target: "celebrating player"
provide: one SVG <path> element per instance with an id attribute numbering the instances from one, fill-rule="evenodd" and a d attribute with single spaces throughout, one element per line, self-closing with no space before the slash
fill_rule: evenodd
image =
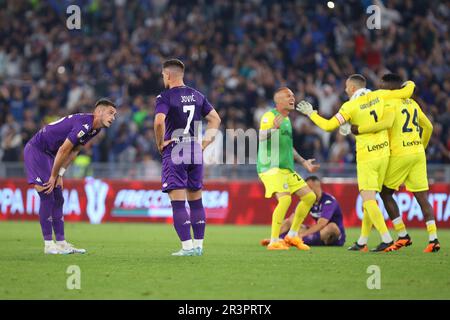
<path id="1" fill-rule="evenodd" d="M 381 127 L 367 125 L 359 126 L 352 126 L 352 133 L 357 134 L 363 134 L 377 131 L 385 128 L 389 128 L 390 148 L 391 154 L 382 190 L 380 194 L 390 218 L 400 238 L 387 250 L 397 250 L 405 246 L 410 246 L 412 242 L 400 215 L 398 206 L 393 198 L 393 193 L 404 183 L 407 190 L 413 193 L 423 212 L 429 236 L 429 243 L 423 252 L 437 252 L 441 248 L 437 236 L 437 230 L 432 208 L 428 200 L 428 185 L 425 150 L 431 137 L 433 126 L 414 99 L 389 99 L 385 105 L 386 110 L 395 116 L 383 117 L 379 123 Z M 400 89 L 402 82 L 401 77 L 395 74 L 386 74 L 382 79 L 382 89 Z"/>
<path id="2" fill-rule="evenodd" d="M 316 196 L 306 183 L 294 170 L 294 160 L 300 163 L 310 172 L 315 172 L 320 166 L 313 163 L 315 159 L 304 160 L 293 147 L 292 128 L 288 115 L 294 109 L 295 97 L 292 91 L 285 86 L 275 91 L 274 100 L 277 107 L 265 113 L 261 119 L 257 167 L 258 174 L 265 187 L 265 197 L 270 198 L 274 193 L 278 203 L 272 217 L 271 239 L 267 249 L 272 250 L 287 250 L 290 246 L 294 246 L 301 250 L 310 250 L 309 246 L 305 245 L 298 235 L 299 228 L 316 200 Z M 291 203 L 291 194 L 296 194 L 301 200 L 296 209 L 291 228 L 283 240 L 279 238 L 281 226 L 287 211 Z"/>
<path id="3" fill-rule="evenodd" d="M 162 156 L 162 191 L 168 193 L 172 206 L 174 227 L 181 241 L 182 249 L 171 255 L 178 256 L 203 255 L 203 244 L 206 222 L 205 212 L 202 202 L 202 195 L 203 165 L 202 152 L 212 141 L 221 121 L 219 115 L 213 108 L 204 95 L 196 90 L 185 85 L 183 80 L 185 67 L 181 60 L 174 59 L 164 62 L 162 70 L 164 85 L 168 90 L 164 91 L 157 97 L 154 127 L 157 146 Z M 205 117 L 208 122 L 206 133 L 200 146 L 194 124 L 199 122 Z M 186 197 L 191 211 L 189 216 L 185 205 Z M 174 151 L 182 148 L 181 156 Z M 191 224 L 193 229 L 194 241 L 191 236 Z"/>
<path id="4" fill-rule="evenodd" d="M 317 199 L 314 205 L 311 209 L 310 214 L 317 223 L 309 227 L 302 225 L 298 233 L 299 237 L 303 239 L 305 244 L 309 246 L 343 246 L 345 242 L 345 231 L 343 223 L 343 218 L 340 206 L 336 199 L 330 194 L 322 191 L 321 184 L 319 177 L 314 176 L 309 176 L 305 181 L 315 194 Z M 284 221 L 281 227 L 281 238 L 290 229 L 295 215 L 292 215 Z M 260 244 L 267 246 L 270 242 L 270 239 L 263 239 Z"/>
<path id="5" fill-rule="evenodd" d="M 393 240 L 388 230 L 381 211 L 376 200 L 376 192 L 380 192 L 385 176 L 390 154 L 388 133 L 386 129 L 375 133 L 360 134 L 356 136 L 357 177 L 359 190 L 363 201 L 363 218 L 360 239 L 348 250 L 361 251 L 367 251 L 367 243 L 371 228 L 373 224 L 380 234 L 382 241 L 373 251 L 385 251 L 393 244 Z M 374 126 L 383 116 L 385 99 L 402 98 L 409 98 L 412 94 L 415 86 L 413 82 L 408 81 L 403 89 L 397 90 L 379 90 L 372 92 L 366 88 L 366 80 L 362 75 L 356 74 L 349 77 L 346 81 L 346 92 L 350 100 L 343 104 L 337 114 L 332 118 L 328 120 L 320 116 L 308 101 L 301 101 L 297 106 L 297 110 L 306 115 L 320 128 L 327 131 L 332 131 L 345 124 L 346 132 L 350 132 L 350 126 L 347 122 L 354 125 L 363 125 Z"/>
<path id="6" fill-rule="evenodd" d="M 112 102 L 106 99 L 102 99 L 96 102 L 94 112 L 83 114 L 72 114 L 47 125 L 34 135 L 26 145 L 24 151 L 24 160 L 28 183 L 33 184 L 40 197 L 39 217 L 45 245 L 44 252 L 48 254 L 86 253 L 86 249 L 78 249 L 69 243 L 65 241 L 63 211 L 64 198 L 62 193 L 64 172 L 80 151 L 81 147 L 99 133 L 101 129 L 110 127 L 115 118 L 116 108 Z M 52 227 L 55 234 L 56 244 L 53 240 Z"/>

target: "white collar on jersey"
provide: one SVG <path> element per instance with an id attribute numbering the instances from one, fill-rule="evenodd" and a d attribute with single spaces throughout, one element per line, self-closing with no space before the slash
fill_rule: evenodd
<path id="1" fill-rule="evenodd" d="M 366 88 L 361 88 L 356 91 L 355 92 L 352 96 L 350 100 L 353 100 L 357 98 L 367 94 L 369 92 L 371 92 L 371 90 Z"/>

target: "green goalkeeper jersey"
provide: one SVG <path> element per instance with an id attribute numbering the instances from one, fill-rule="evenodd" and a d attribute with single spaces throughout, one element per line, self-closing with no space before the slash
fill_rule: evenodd
<path id="1" fill-rule="evenodd" d="M 257 166 L 257 171 L 259 174 L 267 171 L 270 169 L 275 168 L 288 169 L 294 172 L 293 140 L 292 135 L 292 126 L 289 118 L 285 116 L 278 130 L 273 130 L 269 139 L 259 142 Z M 272 129 L 275 117 L 280 114 L 276 109 L 272 109 L 264 114 L 260 123 L 260 130 L 265 130 Z"/>

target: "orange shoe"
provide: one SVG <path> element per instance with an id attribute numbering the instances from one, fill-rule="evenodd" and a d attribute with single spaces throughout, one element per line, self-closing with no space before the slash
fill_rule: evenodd
<path id="1" fill-rule="evenodd" d="M 283 241 L 279 241 L 277 242 L 273 242 L 272 244 L 268 244 L 267 249 L 268 250 L 289 250 L 289 246 Z"/>
<path id="2" fill-rule="evenodd" d="M 399 237 L 397 241 L 393 242 L 395 243 L 389 247 L 385 250 L 386 252 L 391 251 L 395 251 L 408 246 L 412 245 L 412 243 L 411 239 L 408 235 L 404 237 Z"/>
<path id="3" fill-rule="evenodd" d="M 434 241 L 430 241 L 426 248 L 425 248 L 423 252 L 427 253 L 434 252 L 438 252 L 440 249 L 440 244 L 438 240 L 436 238 Z"/>
<path id="4" fill-rule="evenodd" d="M 300 250 L 308 251 L 310 248 L 308 245 L 304 244 L 303 240 L 299 237 L 298 236 L 294 237 L 289 237 L 287 234 L 284 239 L 287 245 L 295 247 Z"/>
<path id="5" fill-rule="evenodd" d="M 261 245 L 264 246 L 268 246 L 270 243 L 270 239 L 262 239 L 260 242 Z"/>

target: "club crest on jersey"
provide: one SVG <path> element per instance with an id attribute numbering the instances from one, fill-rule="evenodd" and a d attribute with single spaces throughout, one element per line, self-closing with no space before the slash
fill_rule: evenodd
<path id="1" fill-rule="evenodd" d="M 82 130 L 80 130 L 77 135 L 77 138 L 80 138 L 84 136 L 85 134 L 86 133 Z"/>

